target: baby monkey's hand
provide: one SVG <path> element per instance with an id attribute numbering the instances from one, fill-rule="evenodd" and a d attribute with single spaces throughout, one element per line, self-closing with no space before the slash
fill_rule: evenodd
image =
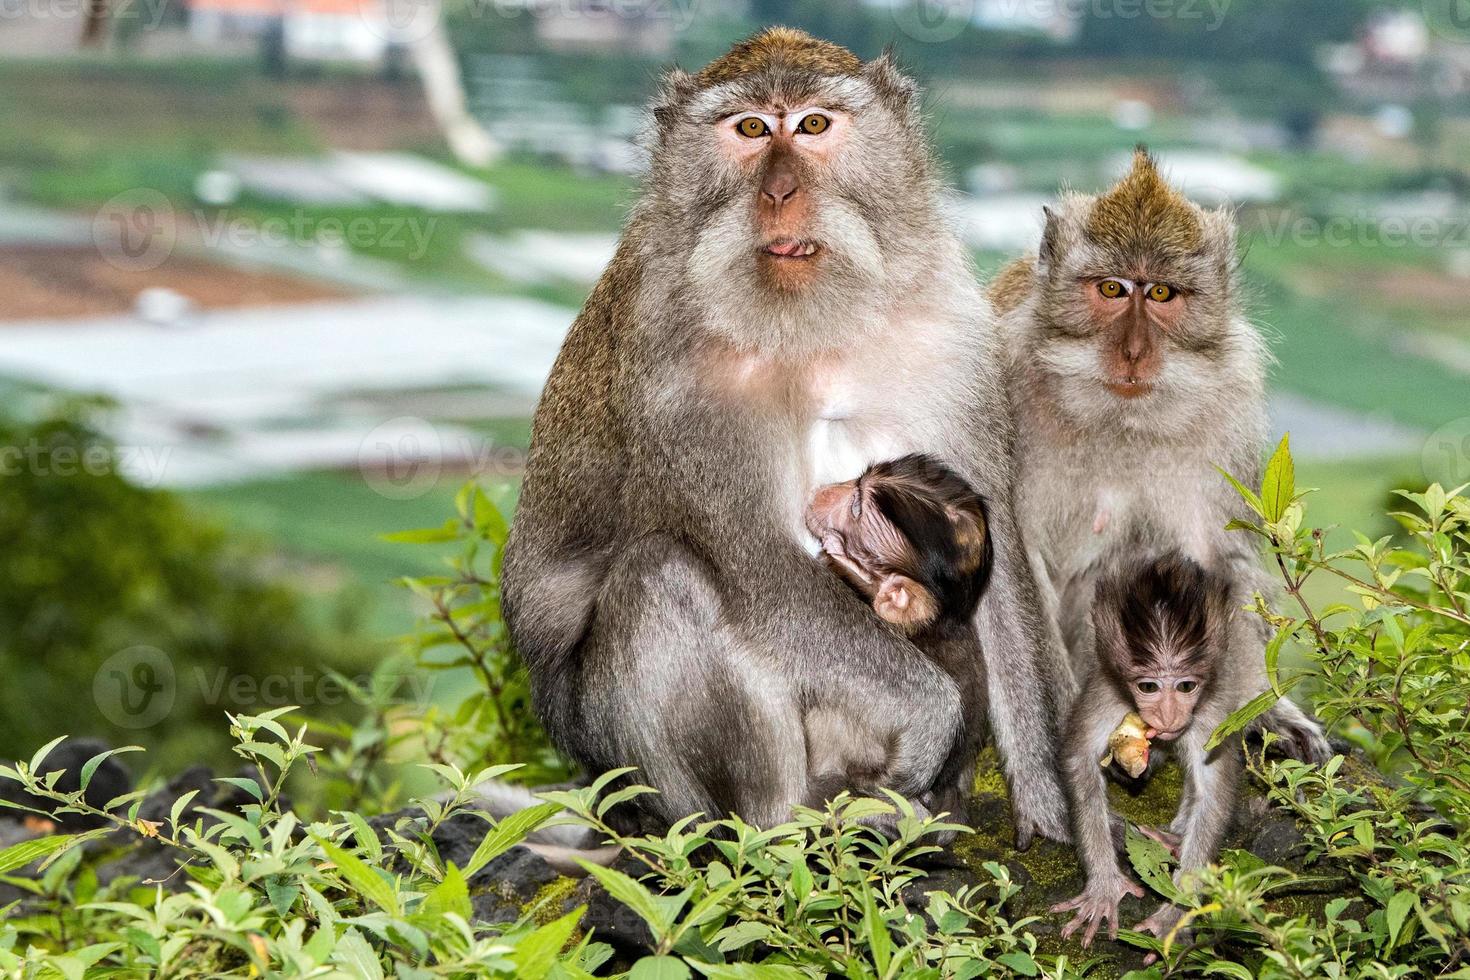
<path id="1" fill-rule="evenodd" d="M 1119 905 L 1125 894 L 1141 898 L 1145 894 L 1142 888 L 1119 873 L 1112 877 L 1101 881 L 1090 880 L 1084 892 L 1071 900 L 1059 903 L 1050 908 L 1053 913 L 1076 911 L 1075 917 L 1062 929 L 1062 938 L 1068 938 L 1080 928 L 1086 926 L 1081 945 L 1086 948 L 1090 945 L 1101 923 L 1105 920 L 1109 923 L 1108 936 L 1115 941 L 1117 937 L 1119 918 Z"/>

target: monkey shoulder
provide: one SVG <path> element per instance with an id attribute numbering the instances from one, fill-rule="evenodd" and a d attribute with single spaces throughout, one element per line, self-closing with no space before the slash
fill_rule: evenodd
<path id="1" fill-rule="evenodd" d="M 1035 259 L 1029 256 L 1013 260 L 1001 269 L 986 289 L 986 294 L 997 314 L 1004 316 L 1019 307 L 1031 293 L 1035 279 Z"/>

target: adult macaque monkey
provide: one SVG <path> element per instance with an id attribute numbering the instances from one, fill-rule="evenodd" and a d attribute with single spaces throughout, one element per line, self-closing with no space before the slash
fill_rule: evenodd
<path id="1" fill-rule="evenodd" d="M 989 674 L 990 709 L 1011 788 L 1018 839 L 1069 837 L 1056 753 L 1056 719 L 1072 681 L 1041 612 L 1039 593 L 1018 535 L 1011 499 L 1010 427 L 990 309 L 974 284 L 967 254 L 943 216 L 914 84 L 885 56 L 865 64 L 843 48 L 777 27 L 745 41 L 695 75 L 671 70 L 653 107 L 650 171 L 614 258 L 570 331 L 537 409 L 525 482 L 504 565 L 504 617 L 532 675 L 535 706 L 553 739 L 591 773 L 629 764 L 661 792 L 646 803 L 657 819 L 734 813 L 761 825 L 784 820 L 794 804 L 815 803 L 805 719 L 815 710 L 846 710 L 883 720 L 896 760 L 893 789 L 915 800 L 929 790 L 963 728 L 960 698 L 952 679 L 817 561 L 802 515 L 814 488 L 854 477 L 873 462 L 924 451 L 952 467 L 988 500 L 995 568 L 977 620 L 985 652 L 1005 665 Z"/>
<path id="2" fill-rule="evenodd" d="M 1076 664 L 1090 657 L 1089 611 L 1096 569 L 1127 556 L 1140 540 L 1149 551 L 1176 551 L 1236 582 L 1238 602 L 1272 589 L 1249 536 L 1224 530 L 1229 519 L 1248 516 L 1216 465 L 1250 483 L 1257 479 L 1265 440 L 1264 344 L 1242 314 L 1237 294 L 1235 225 L 1230 210 L 1202 210 L 1164 182 L 1152 158 L 1140 148 L 1129 174 L 1101 197 L 1067 193 L 1055 211 L 1048 209 L 1039 256 L 1005 268 L 990 289 L 1008 335 L 1013 406 L 1018 422 L 1018 513 L 1048 602 Z M 1284 749 L 1306 761 L 1323 761 L 1332 753 L 1319 725 L 1285 699 L 1264 716 L 1264 726 L 1281 736 Z M 1253 616 L 1234 617 L 1227 669 L 1264 675 L 1265 624 Z"/>

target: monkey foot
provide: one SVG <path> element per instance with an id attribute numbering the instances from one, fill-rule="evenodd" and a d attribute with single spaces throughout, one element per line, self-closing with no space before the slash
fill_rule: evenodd
<path id="1" fill-rule="evenodd" d="M 1102 884 L 1092 884 L 1081 894 L 1070 900 L 1053 905 L 1049 911 L 1056 913 L 1074 911 L 1075 915 L 1063 928 L 1061 934 L 1063 938 L 1069 938 L 1080 929 L 1086 928 L 1080 943 L 1085 948 L 1089 947 L 1103 921 L 1108 923 L 1108 937 L 1113 940 L 1117 938 L 1119 914 L 1119 906 L 1123 897 L 1130 894 L 1136 897 L 1143 897 L 1143 888 L 1119 874 L 1115 879 Z"/>

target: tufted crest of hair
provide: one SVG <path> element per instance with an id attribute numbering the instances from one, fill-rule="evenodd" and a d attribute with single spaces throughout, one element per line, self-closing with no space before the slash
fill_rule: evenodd
<path id="1" fill-rule="evenodd" d="M 1202 224 L 1196 207 L 1163 179 L 1152 156 L 1142 146 L 1135 151 L 1131 171 L 1119 182 L 1095 201 L 1087 220 L 1086 234 L 1095 244 L 1125 252 L 1163 251 L 1186 254 L 1198 251 L 1204 244 Z"/>
<path id="2" fill-rule="evenodd" d="M 776 26 L 765 30 L 735 45 L 729 52 L 712 62 L 694 76 L 701 88 L 717 85 L 752 74 L 767 73 L 777 69 L 831 76 L 859 74 L 862 66 L 861 59 L 843 47 L 814 37 L 798 29 Z"/>
<path id="3" fill-rule="evenodd" d="M 1118 680 L 1154 673 L 1183 672 L 1209 675 L 1218 659 L 1232 612 L 1230 581 L 1175 553 L 1156 559 L 1135 572 L 1112 575 L 1098 581 L 1092 610 L 1099 660 Z"/>
<path id="4" fill-rule="evenodd" d="M 872 486 L 872 501 L 909 543 L 917 568 L 891 570 L 907 574 L 927 588 L 939 602 L 941 620 L 964 621 L 973 615 L 988 579 L 991 563 L 991 548 L 984 499 L 951 469 L 928 455 L 914 454 L 874 465 L 862 477 Z"/>

